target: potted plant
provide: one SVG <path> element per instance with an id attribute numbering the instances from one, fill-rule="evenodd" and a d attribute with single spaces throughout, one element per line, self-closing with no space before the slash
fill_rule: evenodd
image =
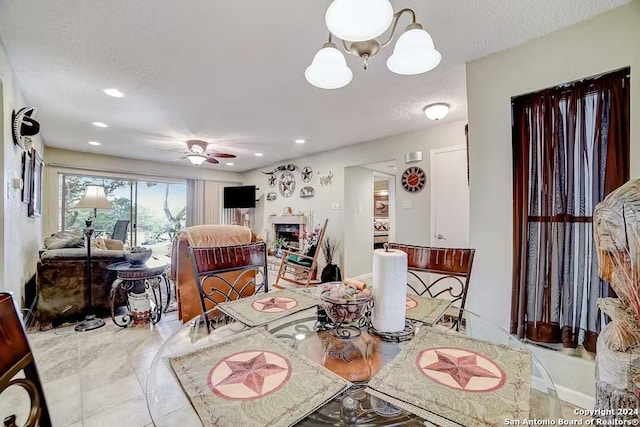
<path id="1" fill-rule="evenodd" d="M 287 246 L 287 240 L 282 237 L 277 237 L 279 238 L 274 238 L 273 242 L 272 240 L 272 245 L 275 250 L 275 257 L 280 258 L 282 257 L 282 249 Z"/>
<path id="2" fill-rule="evenodd" d="M 323 269 L 321 273 L 321 282 L 323 283 L 336 281 L 340 281 L 342 280 L 340 268 L 334 262 L 333 264 L 334 257 L 339 246 L 339 241 L 333 237 L 327 236 L 322 243 L 322 249 L 327 265 Z"/>

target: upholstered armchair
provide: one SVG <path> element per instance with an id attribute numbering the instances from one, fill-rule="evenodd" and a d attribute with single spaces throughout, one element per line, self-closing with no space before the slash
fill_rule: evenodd
<path id="1" fill-rule="evenodd" d="M 179 318 L 184 322 L 188 321 L 202 313 L 199 292 L 196 285 L 194 273 L 189 254 L 189 247 L 212 247 L 247 244 L 258 240 L 255 234 L 247 227 L 232 225 L 200 225 L 187 228 L 176 235 L 172 248 L 171 271 L 170 275 L 175 284 L 177 297 Z M 237 272 L 222 273 L 224 280 L 220 280 L 220 287 L 229 286 L 228 283 L 233 283 L 241 273 Z M 253 286 L 247 286 L 242 295 L 244 297 L 252 295 L 254 291 Z M 206 300 L 207 309 L 212 309 L 216 305 Z M 246 282 L 236 284 L 240 289 Z M 221 296 L 219 303 L 224 301 Z M 247 281 L 252 279 L 247 277 Z"/>

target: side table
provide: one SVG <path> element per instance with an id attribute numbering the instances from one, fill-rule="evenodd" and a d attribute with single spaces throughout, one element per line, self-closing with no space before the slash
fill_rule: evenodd
<path id="1" fill-rule="evenodd" d="M 150 320 L 154 325 L 160 321 L 163 310 L 167 310 L 170 300 L 170 282 L 166 275 L 167 264 L 155 261 L 140 265 L 133 265 L 128 262 L 122 262 L 111 264 L 106 268 L 116 272 L 118 278 L 113 282 L 110 294 L 112 321 L 118 326 L 125 328 L 133 323 L 137 325 L 146 325 Z M 115 297 L 118 291 L 124 291 L 127 295 L 127 311 L 120 322 L 116 317 Z M 141 312 L 137 309 L 132 309 L 132 300 L 141 303 L 149 308 Z M 166 288 L 167 297 L 163 307 L 163 296 L 161 290 L 162 283 Z"/>

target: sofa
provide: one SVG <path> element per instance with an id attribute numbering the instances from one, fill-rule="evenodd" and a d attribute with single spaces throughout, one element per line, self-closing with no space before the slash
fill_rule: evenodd
<path id="1" fill-rule="evenodd" d="M 248 227 L 232 225 L 200 225 L 189 227 L 178 233 L 173 242 L 171 263 L 170 278 L 175 281 L 178 306 L 178 316 L 184 322 L 188 321 L 202 313 L 202 308 L 189 253 L 189 247 L 213 247 L 248 244 L 260 240 Z M 221 274 L 228 283 L 217 279 L 217 286 L 224 292 L 224 288 L 229 289 L 229 283 L 233 283 L 240 273 L 235 272 Z M 244 297 L 252 295 L 254 291 L 253 286 L 247 286 L 242 295 Z M 206 300 L 207 309 L 214 309 L 214 304 Z M 220 295 L 212 296 L 219 302 L 224 302 Z M 241 286 L 247 282 L 237 284 Z M 249 281 L 253 277 L 248 277 Z"/>
<path id="2" fill-rule="evenodd" d="M 38 298 L 37 297 L 36 315 L 41 327 L 45 327 L 83 318 L 89 312 L 86 302 L 87 278 L 86 274 L 87 260 L 87 251 L 80 231 L 66 231 L 56 233 L 46 238 L 38 260 L 36 282 Z M 92 243 L 92 296 L 93 314 L 104 316 L 110 315 L 110 290 L 113 282 L 116 278 L 115 272 L 108 270 L 107 266 L 113 263 L 125 261 L 123 254 L 123 243 L 117 240 L 95 239 Z M 123 296 L 119 296 L 116 303 L 122 306 L 125 302 Z"/>

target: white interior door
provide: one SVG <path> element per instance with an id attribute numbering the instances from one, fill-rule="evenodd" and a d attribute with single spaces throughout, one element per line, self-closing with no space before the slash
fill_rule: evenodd
<path id="1" fill-rule="evenodd" d="M 469 188 L 467 178 L 467 154 L 465 146 L 457 146 L 431 151 L 431 180 L 432 184 L 431 199 L 431 245 L 437 247 L 468 247 L 469 239 Z"/>

